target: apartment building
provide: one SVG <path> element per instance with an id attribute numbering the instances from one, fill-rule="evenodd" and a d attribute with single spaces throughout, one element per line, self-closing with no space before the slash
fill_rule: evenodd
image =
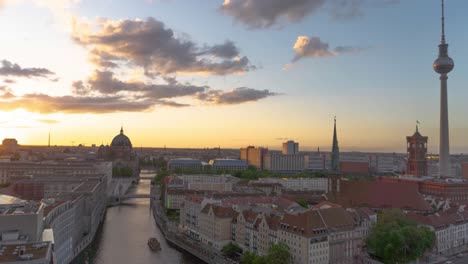
<path id="1" fill-rule="evenodd" d="M 435 232 L 436 238 L 436 242 L 432 251 L 437 254 L 448 255 L 456 254 L 465 250 L 468 243 L 468 211 L 463 210 L 455 213 L 445 213 L 430 215 L 424 215 L 411 213 L 407 215 L 408 218 L 414 220 L 420 224 L 428 227 Z"/>
<path id="2" fill-rule="evenodd" d="M 231 225 L 232 219 L 236 216 L 237 212 L 230 207 L 219 206 L 211 204 L 207 204 L 201 211 L 199 223 L 200 227 L 200 234 L 201 242 L 220 250 L 227 244 L 231 241 Z"/>

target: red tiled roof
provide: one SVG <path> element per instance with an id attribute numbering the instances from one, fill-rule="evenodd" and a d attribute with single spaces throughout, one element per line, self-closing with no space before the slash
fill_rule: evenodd
<path id="1" fill-rule="evenodd" d="M 375 212 L 370 209 L 366 207 L 362 208 L 356 208 L 355 210 L 358 215 L 362 218 L 369 218 L 371 216 L 375 216 L 376 214 Z"/>
<path id="2" fill-rule="evenodd" d="M 337 204 L 327 201 L 321 201 L 321 202 L 313 206 L 312 209 L 319 209 L 334 208 L 338 208 L 342 207 L 341 205 Z"/>
<path id="3" fill-rule="evenodd" d="M 326 196 L 328 200 L 342 205 L 345 207 L 359 207 L 382 208 L 398 208 L 413 211 L 430 211 L 431 209 L 430 205 L 424 200 L 423 196 L 419 193 L 417 185 L 402 183 L 404 182 L 389 182 L 377 180 L 373 182 L 355 181 L 341 181 L 340 186 L 340 191 L 336 193 L 327 193 Z"/>
<path id="4" fill-rule="evenodd" d="M 284 230 L 308 237 L 319 235 L 323 235 L 327 233 L 331 230 L 340 230 L 353 228 L 357 224 L 352 214 L 343 208 L 327 208 L 329 209 L 310 210 L 306 212 L 297 214 L 285 214 L 280 223 L 280 228 Z"/>
<path id="5" fill-rule="evenodd" d="M 216 217 L 221 218 L 232 218 L 236 216 L 237 214 L 237 212 L 230 207 L 219 206 L 211 204 L 207 204 L 202 210 L 202 213 L 207 214 L 210 210 L 211 209 Z"/>
<path id="6" fill-rule="evenodd" d="M 440 214 L 428 215 L 424 215 L 413 213 L 408 213 L 406 217 L 417 222 L 421 224 L 431 226 L 436 229 L 442 229 L 450 225 L 450 224 L 454 224 L 462 222 L 463 222 L 465 218 L 467 222 L 468 220 L 468 219 L 463 217 L 463 215 L 458 213 L 452 214 Z"/>
<path id="7" fill-rule="evenodd" d="M 295 201 L 301 199 L 305 200 L 306 201 L 311 204 L 315 204 L 320 202 L 320 201 L 324 200 L 323 195 L 322 197 L 323 192 L 311 191 L 283 191 L 282 195 L 280 196 L 290 200 Z"/>
<path id="8" fill-rule="evenodd" d="M 250 210 L 246 210 L 242 211 L 242 213 L 243 216 L 246 221 L 246 222 L 253 223 L 256 219 L 258 215 L 259 214 L 255 212 Z"/>
<path id="9" fill-rule="evenodd" d="M 185 198 L 186 201 L 188 201 L 196 203 L 201 203 L 204 199 L 204 197 L 197 195 L 187 195 Z"/>
<path id="10" fill-rule="evenodd" d="M 274 215 L 270 216 L 266 215 L 265 218 L 268 225 L 271 230 L 277 230 L 280 222 L 281 218 L 280 216 Z"/>

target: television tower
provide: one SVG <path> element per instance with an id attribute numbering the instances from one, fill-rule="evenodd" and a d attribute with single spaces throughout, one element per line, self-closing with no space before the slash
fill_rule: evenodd
<path id="1" fill-rule="evenodd" d="M 438 58 L 433 62 L 433 67 L 436 72 L 440 74 L 441 97 L 440 100 L 440 122 L 439 167 L 439 177 L 446 177 L 450 176 L 450 165 L 449 142 L 448 108 L 447 91 L 447 81 L 448 77 L 447 75 L 454 67 L 454 63 L 452 59 L 448 56 L 448 45 L 445 40 L 445 32 L 444 9 L 444 0 L 442 0 L 442 27 L 441 42 L 439 45 L 439 53 Z"/>

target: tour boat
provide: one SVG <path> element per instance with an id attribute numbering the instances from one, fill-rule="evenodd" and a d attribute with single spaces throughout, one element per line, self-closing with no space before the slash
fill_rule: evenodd
<path id="1" fill-rule="evenodd" d="M 161 248 L 160 244 L 157 239 L 153 237 L 148 240 L 148 245 L 152 251 L 157 251 L 161 250 Z"/>

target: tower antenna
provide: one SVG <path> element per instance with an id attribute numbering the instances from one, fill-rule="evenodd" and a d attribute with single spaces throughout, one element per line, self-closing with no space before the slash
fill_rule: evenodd
<path id="1" fill-rule="evenodd" d="M 441 10 L 442 14 L 441 18 L 442 22 L 442 26 L 441 43 L 444 44 L 445 44 L 445 24 L 444 7 L 444 0 L 442 0 L 441 3 L 442 7 Z"/>

